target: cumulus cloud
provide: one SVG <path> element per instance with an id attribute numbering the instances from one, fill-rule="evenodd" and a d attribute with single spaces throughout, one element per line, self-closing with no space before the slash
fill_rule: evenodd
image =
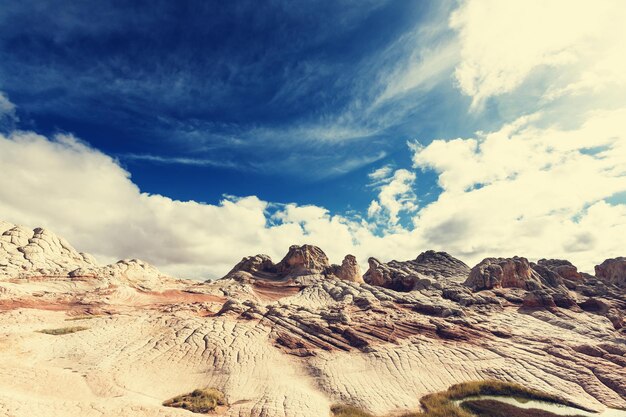
<path id="1" fill-rule="evenodd" d="M 531 76 L 542 70 L 547 71 L 543 79 L 549 77 L 550 89 L 545 97 L 553 98 L 566 93 L 605 88 L 618 82 L 623 85 L 623 75 L 626 69 L 626 58 L 622 52 L 626 37 L 626 28 L 622 23 L 626 18 L 626 11 L 621 0 L 608 0 L 600 2 L 590 2 L 582 0 L 527 1 L 523 2 L 507 0 L 468 0 L 450 16 L 450 26 L 458 32 L 461 58 L 455 73 L 461 91 L 472 97 L 474 107 L 479 106 L 486 98 L 512 92 Z M 558 77 L 551 73 L 549 69 L 558 69 Z"/>
<path id="2" fill-rule="evenodd" d="M 398 252 L 405 257 L 414 257 L 415 246 L 402 247 L 399 237 L 395 248 L 386 244 L 371 233 L 367 224 L 331 214 L 322 207 L 291 204 L 279 205 L 264 201 L 254 196 L 242 197 L 226 197 L 217 205 L 186 201 L 177 201 L 160 195 L 143 193 L 132 181 L 129 173 L 114 159 L 68 135 L 59 135 L 50 139 L 31 132 L 14 132 L 8 136 L 0 135 L 0 166 L 4 175 L 0 176 L 0 218 L 31 227 L 44 226 L 65 237 L 80 250 L 92 253 L 103 263 L 121 258 L 138 257 L 153 263 L 171 274 L 201 278 L 222 276 L 244 256 L 263 252 L 279 260 L 290 245 L 309 243 L 323 247 L 333 262 L 339 262 L 346 253 L 353 252 L 363 263 L 371 254 L 386 257 Z"/>
<path id="3" fill-rule="evenodd" d="M 587 272 L 607 257 L 623 256 L 626 245 L 626 203 L 620 200 L 626 193 L 626 105 L 623 93 L 626 86 L 626 65 L 619 45 L 626 44 L 625 28 L 618 26 L 626 17 L 613 0 L 595 4 L 573 1 L 535 2 L 479 1 L 465 1 L 449 20 L 458 35 L 457 83 L 462 92 L 472 97 L 475 116 L 485 99 L 518 94 L 521 85 L 538 74 L 541 82 L 531 93 L 539 108 L 526 115 L 518 114 L 494 129 L 461 138 L 436 140 L 426 145 L 410 144 L 414 156 L 412 169 L 385 165 L 369 173 L 369 189 L 376 192 L 364 218 L 340 216 L 318 206 L 266 202 L 254 196 L 224 198 L 218 205 L 176 200 L 143 192 L 133 183 L 129 173 L 114 159 L 65 134 L 50 139 L 31 132 L 14 132 L 0 139 L 0 219 L 30 225 L 48 227 L 69 239 L 77 248 L 96 254 L 103 262 L 123 257 L 140 257 L 173 274 L 200 277 L 216 277 L 225 274 L 242 256 L 264 252 L 278 260 L 291 244 L 312 243 L 323 248 L 334 263 L 350 252 L 362 263 L 371 255 L 383 260 L 412 258 L 425 249 L 445 250 L 472 265 L 488 255 L 568 258 Z M 434 171 L 442 191 L 435 201 L 419 207 L 416 187 L 421 171 Z M 432 66 L 409 76 L 394 94 L 400 94 L 432 76 L 432 68 L 446 67 L 457 49 L 451 47 Z M 15 113 L 6 96 L 0 96 L 0 112 Z M 583 96 L 585 105 L 580 108 L 558 99 Z M 382 152 L 366 162 L 371 163 L 385 156 Z"/>
<path id="4" fill-rule="evenodd" d="M 370 173 L 369 176 L 378 190 L 378 195 L 377 199 L 372 201 L 368 209 L 368 217 L 393 229 L 398 225 L 400 212 L 413 213 L 417 208 L 417 197 L 413 189 L 413 185 L 415 181 L 416 177 L 415 173 L 405 169 L 399 169 L 393 172 L 390 166 L 385 166 Z"/>
<path id="5" fill-rule="evenodd" d="M 551 127 L 537 128 L 538 116 L 521 118 L 493 133 L 483 133 L 474 138 L 436 141 L 425 147 L 416 149 L 413 160 L 416 168 L 436 170 L 443 191 L 438 200 L 420 211 L 417 222 L 424 241 L 436 244 L 444 244 L 454 252 L 472 258 L 479 254 L 524 254 L 530 257 L 569 257 L 587 268 L 606 257 L 621 254 L 626 243 L 625 205 L 610 205 L 604 200 L 626 189 L 626 108 L 618 110 L 592 113 L 581 126 L 571 129 Z"/>

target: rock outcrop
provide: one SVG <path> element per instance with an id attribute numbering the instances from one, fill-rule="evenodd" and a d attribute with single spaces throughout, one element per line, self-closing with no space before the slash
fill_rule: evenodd
<path id="1" fill-rule="evenodd" d="M 293 244 L 286 255 L 278 264 L 274 264 L 269 256 L 265 255 L 248 256 L 242 259 L 224 278 L 230 278 L 240 281 L 250 282 L 256 280 L 297 280 L 301 282 L 304 277 L 315 277 L 319 278 L 334 277 L 344 280 L 355 282 L 363 282 L 358 262 L 353 255 L 347 255 L 341 265 L 330 264 L 327 255 L 317 246 L 305 244 L 301 246 Z"/>
<path id="2" fill-rule="evenodd" d="M 185 411 L 162 409 L 160 400 L 208 384 L 228 395 L 228 416 L 316 417 L 329 414 L 331 403 L 338 400 L 368 409 L 373 415 L 392 415 L 419 409 L 421 397 L 464 381 L 494 379 L 513 382 L 547 392 L 595 411 L 605 407 L 626 408 L 626 331 L 623 326 L 626 298 L 623 288 L 616 286 L 619 268 L 607 261 L 597 278 L 580 272 L 566 260 L 543 260 L 533 263 L 521 258 L 491 258 L 471 269 L 444 252 L 427 251 L 410 261 L 381 263 L 372 258 L 363 284 L 355 256 L 347 255 L 341 265 L 331 265 L 321 249 L 310 245 L 293 246 L 277 265 L 266 254 L 243 258 L 224 279 L 203 283 L 161 278 L 155 268 L 138 260 L 125 260 L 109 266 L 99 266 L 48 233 L 13 230 L 0 239 L 4 253 L 21 254 L 26 268 L 10 268 L 9 279 L 0 280 L 0 326 L 3 335 L 0 358 L 0 401 L 4 414 L 19 417 L 46 415 L 70 417 L 80 413 L 86 417 L 106 416 L 175 416 Z M 80 333 L 55 336 L 38 332 L 43 329 L 63 328 L 80 324 Z M 67 275 L 45 276 L 36 268 L 53 263 Z M 30 244 L 42 249 L 27 260 L 18 249 Z M 5 272 L 18 261 L 4 255 L 0 260 Z"/>
<path id="3" fill-rule="evenodd" d="M 364 282 L 361 271 L 355 256 L 351 255 L 346 255 L 340 266 L 334 266 L 328 270 L 333 274 L 342 280 L 360 283 Z"/>
<path id="4" fill-rule="evenodd" d="M 533 291 L 548 288 L 574 289 L 579 285 L 583 283 L 587 275 L 579 272 L 575 266 L 566 260 L 542 259 L 535 263 L 529 262 L 525 257 L 517 257 L 510 258 L 486 258 L 473 268 L 464 284 L 476 291 L 487 290 L 497 288 L 519 288 L 529 291 Z"/>
<path id="5" fill-rule="evenodd" d="M 65 276 L 72 270 L 79 268 L 87 268 L 97 266 L 95 259 L 90 255 L 76 251 L 66 240 L 43 228 L 37 228 L 33 230 L 6 222 L 0 222 L 0 276 L 18 277 L 35 275 L 48 276 Z"/>
<path id="6" fill-rule="evenodd" d="M 620 288 L 626 289 L 626 257 L 617 257 L 619 258 L 608 259 L 600 264 L 595 266 L 595 274 L 597 278 L 608 284 L 614 285 Z"/>
<path id="7" fill-rule="evenodd" d="M 138 259 L 128 259 L 126 260 L 121 260 L 109 265 L 96 267 L 80 268 L 70 271 L 68 275 L 73 278 L 80 277 L 88 277 L 104 279 L 107 278 L 119 280 L 123 280 L 130 285 L 136 285 L 148 289 L 158 288 L 162 280 L 169 278 L 164 275 L 154 266 L 148 263 Z"/>
<path id="8" fill-rule="evenodd" d="M 401 291 L 410 291 L 415 289 L 426 288 L 440 281 L 453 281 L 460 282 L 466 278 L 470 269 L 466 264 L 446 253 L 429 250 L 420 254 L 415 260 L 401 262 L 393 260 L 387 263 L 383 263 L 374 258 L 369 258 L 369 268 L 363 278 L 369 284 Z"/>
<path id="9" fill-rule="evenodd" d="M 67 277 L 71 278 L 86 277 L 105 279 L 120 279 L 130 283 L 151 287 L 158 286 L 166 276 L 160 273 L 157 268 L 143 261 L 135 259 L 129 260 L 121 260 L 113 264 L 103 266 L 98 264 L 93 256 L 76 250 L 67 241 L 48 230 L 41 228 L 36 228 L 32 230 L 6 222 L 0 222 L 0 278 L 57 277 Z"/>
<path id="10" fill-rule="evenodd" d="M 308 275 L 323 274 L 330 266 L 328 258 L 324 252 L 319 247 L 306 244 L 301 246 L 296 245 L 292 245 L 285 256 L 276 266 L 276 272 L 283 277 L 287 276 L 294 277 L 304 275 Z"/>
<path id="11" fill-rule="evenodd" d="M 540 276 L 532 269 L 528 259 L 521 257 L 515 257 L 511 258 L 487 258 L 482 261 L 471 269 L 469 276 L 464 284 L 476 291 L 498 288 L 520 288 L 526 290 L 536 290 L 541 288 L 541 281 Z"/>

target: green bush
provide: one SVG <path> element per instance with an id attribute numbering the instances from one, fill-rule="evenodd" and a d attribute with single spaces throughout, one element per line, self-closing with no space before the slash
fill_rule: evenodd
<path id="1" fill-rule="evenodd" d="M 402 417 L 476 417 L 471 413 L 454 402 L 470 396 L 485 395 L 496 395 L 511 396 L 536 400 L 540 400 L 574 406 L 574 404 L 564 401 L 554 396 L 516 384 L 494 380 L 485 380 L 462 383 L 451 386 L 447 391 L 426 395 L 420 401 L 424 412 L 412 412 L 402 415 Z M 331 409 L 334 417 L 374 417 L 370 414 L 353 406 L 344 405 L 334 405 Z"/>
<path id="2" fill-rule="evenodd" d="M 79 326 L 74 326 L 72 327 L 68 327 L 52 329 L 46 329 L 38 331 L 41 333 L 52 335 L 63 335 L 73 333 L 80 331 L 81 331 L 89 329 L 87 327 Z"/>
<path id="3" fill-rule="evenodd" d="M 372 415 L 356 407 L 348 405 L 333 405 L 331 408 L 334 417 L 373 417 Z"/>
<path id="4" fill-rule="evenodd" d="M 76 316 L 64 319 L 66 320 L 64 321 L 73 321 L 84 320 L 93 319 L 99 317 L 99 315 L 79 315 L 81 316 Z"/>
<path id="5" fill-rule="evenodd" d="M 190 393 L 178 396 L 163 402 L 163 406 L 182 408 L 197 413 L 207 413 L 215 410 L 219 406 L 226 404 L 224 394 L 218 390 L 213 388 L 208 388 L 206 389 L 197 389 Z"/>

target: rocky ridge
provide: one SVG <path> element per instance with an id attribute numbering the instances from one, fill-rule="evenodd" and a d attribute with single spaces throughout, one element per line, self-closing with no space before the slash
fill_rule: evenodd
<path id="1" fill-rule="evenodd" d="M 420 254 L 415 260 L 403 262 L 393 261 L 382 263 L 374 258 L 368 258 L 369 268 L 363 277 L 366 283 L 400 291 L 409 291 L 430 286 L 434 283 L 442 281 L 462 281 L 467 275 L 470 269 L 466 264 L 446 253 L 429 250 Z"/>
<path id="2" fill-rule="evenodd" d="M 59 416 L 86 415 L 126 415 L 131 408 L 135 416 L 183 416 L 184 411 L 162 409 L 160 401 L 201 386 L 213 386 L 225 393 L 230 404 L 225 416 L 327 416 L 330 403 L 352 403 L 379 415 L 419 408 L 419 397 L 463 381 L 495 378 L 550 392 L 588 408 L 626 407 L 626 334 L 624 328 L 626 302 L 620 258 L 606 261 L 596 269 L 596 276 L 581 273 L 568 261 L 543 259 L 533 263 L 524 258 L 487 258 L 472 268 L 444 252 L 425 251 L 413 260 L 381 262 L 371 257 L 368 270 L 362 275 L 355 257 L 347 255 L 341 265 L 332 265 L 323 251 L 313 245 L 292 246 L 278 264 L 265 255 L 244 257 L 223 279 L 201 283 L 162 278 L 152 266 L 133 259 L 102 267 L 64 243 L 34 242 L 43 252 L 27 260 L 17 248 L 29 245 L 36 234 L 55 242 L 50 233 L 22 231 L 3 234 L 0 263 L 7 278 L 0 281 L 0 328 L 9 344 L 0 350 L 0 414 L 15 416 L 42 415 L 42 409 Z M 32 332 L 43 327 L 61 326 L 66 317 L 78 317 L 97 314 L 84 332 L 57 338 Z M 25 392 L 43 392 L 43 386 L 72 386 L 70 391 L 35 395 L 25 404 Z M 76 373 L 76 379 L 66 370 L 69 365 Z M 68 394 L 80 389 L 91 394 Z M 14 357 L 24 355 L 24 365 Z M 22 375 L 33 375 L 23 383 Z"/>
<path id="3" fill-rule="evenodd" d="M 269 256 L 261 254 L 244 258 L 224 277 L 244 281 L 253 282 L 257 280 L 288 281 L 302 283 L 308 280 L 323 277 L 333 277 L 356 282 L 362 282 L 360 271 L 356 258 L 352 255 L 347 255 L 341 265 L 330 264 L 327 256 L 319 247 L 311 245 L 292 245 L 283 259 L 275 265 Z"/>
<path id="4" fill-rule="evenodd" d="M 47 277 L 67 277 L 71 278 L 88 277 L 104 279 L 121 279 L 130 282 L 135 282 L 148 287 L 157 286 L 167 277 L 159 271 L 156 267 L 138 259 L 125 259 L 109 265 L 99 265 L 92 255 L 77 251 L 66 240 L 43 228 L 28 229 L 22 226 L 0 221 L 0 279 L 8 278 Z"/>

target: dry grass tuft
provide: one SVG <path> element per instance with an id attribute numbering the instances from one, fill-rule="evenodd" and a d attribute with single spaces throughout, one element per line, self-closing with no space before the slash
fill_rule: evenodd
<path id="1" fill-rule="evenodd" d="M 83 320 L 94 319 L 102 316 L 98 315 L 79 315 L 81 316 L 76 316 L 64 319 L 66 320 L 64 321 L 74 321 Z"/>
<path id="2" fill-rule="evenodd" d="M 531 409 L 525 409 L 497 401 L 491 400 L 477 400 L 473 401 L 468 401 L 463 403 L 463 407 L 478 416 L 493 417 L 559 417 L 557 414 L 544 410 L 529 408 Z M 569 415 L 571 416 L 560 416 L 563 417 L 583 417 L 581 416 Z"/>
<path id="3" fill-rule="evenodd" d="M 573 405 L 562 400 L 552 395 L 528 388 L 518 384 L 511 383 L 494 380 L 468 382 L 454 385 L 446 391 L 425 396 L 420 400 L 421 404 L 425 411 L 418 413 L 409 413 L 402 417 L 475 417 L 472 413 L 460 407 L 453 402 L 459 400 L 470 396 L 485 395 L 495 395 L 512 396 L 529 399 L 560 403 L 568 405 Z"/>
<path id="4" fill-rule="evenodd" d="M 356 407 L 348 405 L 334 405 L 331 407 L 332 415 L 335 417 L 373 417 L 372 415 Z"/>
<path id="5" fill-rule="evenodd" d="M 218 390 L 213 388 L 208 388 L 206 389 L 197 389 L 190 393 L 178 396 L 163 402 L 163 406 L 182 408 L 197 413 L 203 413 L 205 414 L 216 410 L 217 406 L 226 405 L 224 394 Z"/>
<path id="6" fill-rule="evenodd" d="M 68 327 L 53 329 L 49 329 L 39 330 L 38 332 L 50 335 L 63 335 L 77 332 L 89 329 L 87 327 L 79 326 L 74 326 L 72 327 Z"/>
<path id="7" fill-rule="evenodd" d="M 516 384 L 493 380 L 484 380 L 457 384 L 450 387 L 447 391 L 431 394 L 423 397 L 420 402 L 425 412 L 413 412 L 405 414 L 401 417 L 476 417 L 471 413 L 454 402 L 470 396 L 485 395 L 496 395 L 511 396 L 529 399 L 546 401 L 573 406 L 575 405 L 564 401 L 554 396 Z M 344 405 L 336 405 L 331 408 L 333 417 L 374 417 L 370 414 L 353 406 Z"/>

